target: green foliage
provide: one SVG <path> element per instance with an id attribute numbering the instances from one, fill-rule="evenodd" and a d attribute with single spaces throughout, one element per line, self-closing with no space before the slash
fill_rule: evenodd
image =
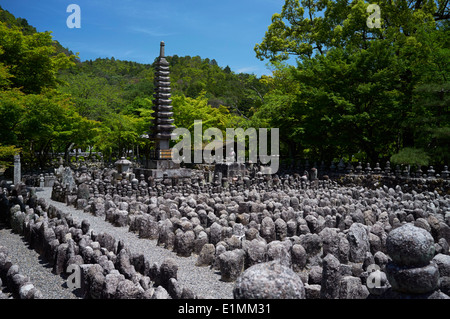
<path id="1" fill-rule="evenodd" d="M 64 85 L 59 86 L 58 90 L 62 93 L 70 94 L 75 104 L 75 108 L 79 114 L 90 119 L 100 121 L 115 110 L 120 110 L 124 102 L 120 95 L 120 91 L 115 87 L 110 85 L 105 78 L 91 76 L 88 74 L 81 73 L 69 76 L 65 74 L 60 76 L 60 79 L 64 81 Z"/>
<path id="2" fill-rule="evenodd" d="M 381 28 L 369 28 L 366 23 L 370 14 L 366 10 L 371 1 L 357 0 L 348 1 L 344 0 L 329 1 L 319 0 L 286 0 L 281 12 L 272 15 L 272 23 L 269 27 L 262 42 L 255 46 L 256 56 L 262 60 L 266 58 L 272 61 L 279 61 L 287 59 L 291 54 L 301 59 L 310 58 L 316 54 L 324 55 L 330 48 L 339 48 L 366 49 L 369 41 L 381 39 L 401 40 L 411 36 L 416 32 L 418 26 L 434 26 L 435 20 L 448 19 L 448 3 L 444 0 L 435 1 L 431 0 L 423 0 L 412 1 L 400 0 L 396 1 L 380 0 L 375 3 L 380 6 L 381 14 Z"/>
<path id="3" fill-rule="evenodd" d="M 21 32 L 26 35 L 29 35 L 37 32 L 35 28 L 33 26 L 29 25 L 27 20 L 22 18 L 17 18 L 9 12 L 5 10 L 0 6 L 0 21 L 5 22 L 9 29 L 10 28 L 15 27 L 19 28 Z"/>
<path id="4" fill-rule="evenodd" d="M 300 153 L 304 144 L 303 140 L 304 130 L 302 126 L 302 117 L 294 105 L 297 100 L 300 87 L 300 83 L 295 81 L 292 67 L 279 64 L 273 74 L 273 77 L 263 77 L 260 81 L 269 87 L 269 91 L 264 97 L 264 103 L 257 111 L 251 119 L 251 126 L 258 128 L 275 127 L 279 128 L 280 136 L 281 149 L 284 154 L 289 153 L 290 157 Z"/>
<path id="5" fill-rule="evenodd" d="M 426 152 L 422 149 L 408 148 L 404 148 L 399 152 L 390 157 L 390 162 L 395 165 L 400 164 L 406 165 L 421 166 L 425 166 L 429 165 L 430 159 Z"/>
<path id="6" fill-rule="evenodd" d="M 63 83 L 59 86 L 58 91 L 71 95 L 77 112 L 84 117 L 101 122 L 101 127 L 94 141 L 96 148 L 104 153 L 107 157 L 122 156 L 127 148 L 139 147 L 141 152 L 146 153 L 154 146 L 147 138 L 142 138 L 149 130 L 152 125 L 152 97 L 154 89 L 154 66 L 110 58 L 83 62 L 61 73 L 59 78 Z M 202 120 L 204 124 L 203 128 L 217 127 L 225 132 L 225 128 L 246 125 L 249 119 L 262 105 L 267 88 L 266 84 L 253 75 L 245 74 L 235 74 L 219 67 L 216 61 L 197 57 L 180 57 L 176 55 L 167 58 L 170 64 L 175 126 L 193 129 L 194 120 Z"/>
<path id="7" fill-rule="evenodd" d="M 56 91 L 59 71 L 74 64 L 75 57 L 56 52 L 57 50 L 50 33 L 38 33 L 23 20 L 16 19 L 4 11 L 0 11 L 0 19 L 7 21 L 0 23 L 0 139 L 2 143 L 2 156 L 21 150 L 25 163 L 36 164 L 43 166 L 49 160 L 48 154 L 53 151 L 65 151 L 73 143 L 86 146 L 95 135 L 97 123 L 82 117 L 75 111 L 69 96 Z"/>
<path id="8" fill-rule="evenodd" d="M 114 154 L 119 154 L 119 157 L 124 156 L 126 151 L 133 145 L 138 145 L 143 149 L 148 149 L 150 141 L 142 136 L 149 127 L 153 118 L 150 111 L 145 109 L 139 109 L 140 117 L 121 113 L 112 114 L 103 121 L 99 133 L 94 140 L 94 144 L 98 150 L 102 152 L 105 156 L 110 157 Z"/>
<path id="9" fill-rule="evenodd" d="M 43 88 L 49 87 L 55 88 L 57 84 L 57 74 L 58 70 L 69 67 L 73 62 L 75 56 L 68 57 L 63 53 L 55 54 L 56 50 L 53 44 L 52 38 L 49 32 L 26 35 L 17 27 L 13 26 L 9 29 L 6 23 L 0 22 L 0 63 L 8 67 L 8 71 L 11 76 L 10 81 L 12 87 L 21 89 L 24 93 L 32 93 L 39 94 Z"/>
<path id="10" fill-rule="evenodd" d="M 366 10 L 369 3 L 361 0 L 348 1 L 308 1 L 286 0 L 280 14 L 275 14 L 262 42 L 254 47 L 258 58 L 269 59 L 276 69 L 263 105 L 253 118 L 253 122 L 280 128 L 283 154 L 327 160 L 338 158 L 357 158 L 373 162 L 385 159 L 405 148 L 424 150 L 431 162 L 442 164 L 449 161 L 448 136 L 450 121 L 448 110 L 449 98 L 450 50 L 448 20 L 448 10 L 444 1 L 378 1 L 381 11 L 381 29 L 367 27 L 366 21 L 369 15 Z M 297 58 L 297 67 L 286 66 L 279 63 L 292 55 Z M 421 159 L 426 158 L 417 152 L 409 154 Z"/>
<path id="11" fill-rule="evenodd" d="M 9 28 L 16 27 L 25 35 L 31 35 L 37 32 L 36 28 L 28 24 L 27 20 L 23 18 L 17 18 L 9 12 L 5 10 L 0 6 L 0 21 L 5 23 Z M 63 53 L 68 56 L 72 56 L 75 54 L 68 49 L 63 47 L 59 42 L 55 40 L 53 44 L 56 50 L 56 54 Z"/>
<path id="12" fill-rule="evenodd" d="M 8 67 L 6 66 L 2 63 L 0 63 L 0 88 L 5 88 L 10 86 L 11 84 L 11 80 L 12 76 L 9 72 Z M 1 55 L 2 50 L 0 47 L 0 53 Z"/>
<path id="13" fill-rule="evenodd" d="M 450 160 L 450 114 L 448 108 L 450 104 L 450 39 L 448 2 L 443 0 L 431 1 L 381 0 L 377 2 L 381 9 L 381 28 L 369 28 L 366 23 L 369 14 L 366 10 L 370 1 L 286 0 L 281 12 L 274 15 L 262 42 L 254 47 L 257 57 L 271 61 L 273 75 L 259 78 L 252 74 L 236 74 L 227 66 L 222 69 L 215 60 L 175 55 L 167 58 L 170 66 L 175 125 L 193 130 L 194 120 L 202 120 L 203 128 L 217 127 L 224 133 L 227 127 L 280 128 L 281 155 L 329 161 L 342 158 L 354 161 L 375 161 L 390 159 L 394 163 L 413 165 L 444 164 Z M 47 33 L 39 33 L 23 19 L 17 19 L 6 11 L 0 10 L 0 61 L 0 158 L 20 149 L 26 160 L 45 163 L 50 152 L 68 152 L 70 147 L 85 148 L 92 146 L 110 159 L 124 156 L 131 148 L 147 155 L 153 146 L 146 136 L 152 124 L 153 115 L 154 65 L 106 58 L 81 62 Z M 296 67 L 283 63 L 290 55 L 298 58 Z"/>
<path id="14" fill-rule="evenodd" d="M 175 94 L 183 94 L 187 97 L 196 98 L 204 91 L 209 103 L 213 106 L 223 105 L 226 106 L 235 113 L 246 117 L 250 117 L 256 109 L 260 107 L 267 89 L 254 75 L 242 73 L 238 74 L 233 73 L 228 66 L 224 68 L 219 67 L 215 60 L 203 59 L 198 56 L 194 57 L 187 56 L 181 57 L 175 55 L 171 57 L 167 57 L 168 62 L 170 63 L 172 88 Z"/>
<path id="15" fill-rule="evenodd" d="M 206 97 L 206 92 L 202 91 L 197 98 L 186 97 L 183 95 L 173 96 L 174 118 L 176 118 L 175 126 L 186 128 L 193 133 L 194 125 L 194 120 L 201 120 L 203 131 L 212 127 L 220 129 L 225 137 L 226 128 L 233 127 L 245 127 L 246 120 L 233 114 L 224 106 L 220 105 L 217 107 L 210 106 Z"/>
<path id="16" fill-rule="evenodd" d="M 48 153 L 52 150 L 60 150 L 64 151 L 72 142 L 81 145 L 88 145 L 90 140 L 95 136 L 95 128 L 98 123 L 86 119 L 80 116 L 73 108 L 68 96 L 62 95 L 52 89 L 46 89 L 40 94 L 25 94 L 16 89 L 0 91 L 1 98 L 0 103 L 0 137 L 3 142 L 9 145 L 14 145 L 22 148 L 23 154 L 26 161 L 32 162 L 35 160 L 42 165 L 46 162 Z"/>
<path id="17" fill-rule="evenodd" d="M 4 146 L 0 144 L 0 169 L 4 169 L 9 167 L 13 165 L 12 159 L 13 155 L 20 153 L 20 149 L 10 145 L 11 146 Z"/>

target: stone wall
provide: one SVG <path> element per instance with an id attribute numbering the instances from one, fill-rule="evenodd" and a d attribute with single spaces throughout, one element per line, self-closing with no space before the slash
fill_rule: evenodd
<path id="1" fill-rule="evenodd" d="M 20 299 L 42 299 L 43 297 L 41 292 L 37 289 L 35 287 L 28 277 L 20 273 L 20 269 L 18 265 L 12 263 L 9 256 L 9 252 L 7 247 L 0 246 L 0 300 L 8 297 L 2 293 L 2 286 L 6 287 L 9 292 L 11 293 L 13 298 Z"/>
<path id="2" fill-rule="evenodd" d="M 374 189 L 382 187 L 387 188 L 393 188 L 400 186 L 404 192 L 413 193 L 432 192 L 436 191 L 441 195 L 445 194 L 450 195 L 450 179 L 436 178 L 419 178 L 399 176 L 387 176 L 370 174 L 368 175 L 345 175 L 335 178 L 336 182 L 344 186 L 360 186 Z"/>
<path id="3" fill-rule="evenodd" d="M 258 264 L 275 261 L 295 272 L 304 285 L 306 298 L 364 298 L 382 295 L 392 288 L 388 280 L 383 276 L 381 288 L 368 289 L 367 280 L 376 265 L 384 274 L 391 258 L 386 247 L 386 240 L 391 231 L 409 223 L 432 234 L 434 254 L 448 256 L 450 237 L 450 195 L 436 187 L 433 191 L 409 192 L 408 185 L 396 185 L 396 176 L 378 178 L 371 174 L 363 180 L 375 187 L 364 187 L 353 179 L 345 183 L 349 187 L 342 187 L 338 182 L 329 179 L 312 181 L 299 175 L 275 176 L 263 176 L 258 174 L 252 179 L 237 179 L 226 186 L 216 179 L 213 183 L 202 183 L 202 179 L 191 178 L 191 184 L 175 183 L 173 179 L 134 182 L 123 179 L 119 182 L 101 184 L 101 178 L 84 181 L 72 195 L 62 196 L 61 189 L 55 184 L 54 197 L 107 220 L 116 226 L 127 226 L 141 237 L 157 240 L 158 244 L 183 256 L 197 255 L 197 265 L 212 267 L 220 272 L 223 281 L 236 281 L 246 269 Z M 432 297 L 447 298 L 445 284 L 448 280 L 444 272 L 440 281 L 433 291 Z"/>
<path id="4" fill-rule="evenodd" d="M 52 267 L 55 275 L 66 276 L 69 265 L 77 265 L 81 272 L 81 287 L 79 293 L 85 298 L 128 299 L 126 298 L 141 299 L 197 298 L 189 289 L 181 287 L 177 280 L 177 273 L 178 267 L 172 259 L 167 259 L 160 265 L 152 263 L 141 254 L 132 254 L 124 244 L 106 233 L 96 234 L 89 229 L 89 223 L 85 220 L 80 224 L 76 222 L 68 215 L 48 204 L 43 199 L 39 199 L 33 207 L 16 205 L 10 207 L 7 219 L 14 232 L 22 235 L 32 249 L 36 250 Z M 0 251 L 0 269 L 5 267 L 2 262 L 4 256 Z M 10 202 L 14 202 L 11 196 L 7 196 Z M 34 293 L 34 297 L 39 297 L 38 293 Z M 27 282 L 27 289 L 31 291 L 30 287 Z"/>

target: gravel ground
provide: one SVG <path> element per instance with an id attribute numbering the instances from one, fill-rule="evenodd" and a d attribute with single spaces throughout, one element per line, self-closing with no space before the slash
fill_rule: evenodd
<path id="1" fill-rule="evenodd" d="M 8 254 L 11 259 L 12 263 L 18 265 L 20 273 L 30 278 L 31 283 L 38 289 L 41 291 L 45 299 L 76 299 L 77 297 L 66 285 L 66 280 L 60 276 L 53 274 L 52 269 L 40 256 L 37 252 L 32 249 L 28 248 L 28 244 L 24 241 L 20 235 L 13 233 L 10 229 L 6 229 L 4 225 L 0 225 L 0 245 L 8 248 Z"/>
<path id="2" fill-rule="evenodd" d="M 185 257 L 180 257 L 171 251 L 156 245 L 156 240 L 140 239 L 137 234 L 128 231 L 128 226 L 124 227 L 116 227 L 104 220 L 104 218 L 94 216 L 62 203 L 51 200 L 52 188 L 46 188 L 42 191 L 37 192 L 37 196 L 41 198 L 45 198 L 48 204 L 52 204 L 57 208 L 72 215 L 73 219 L 80 222 L 84 219 L 88 220 L 90 224 L 90 229 L 97 233 L 104 232 L 111 234 L 117 240 L 121 239 L 126 243 L 132 252 L 143 253 L 150 263 L 156 262 L 160 265 L 166 258 L 173 258 L 176 262 L 178 266 L 178 270 L 177 279 L 182 286 L 190 289 L 199 297 L 210 299 L 233 299 L 232 291 L 235 283 L 225 282 L 221 281 L 219 273 L 207 267 L 199 267 L 195 266 L 197 256 Z M 68 298 L 63 293 L 59 298 Z M 59 276 L 54 276 L 60 278 Z"/>

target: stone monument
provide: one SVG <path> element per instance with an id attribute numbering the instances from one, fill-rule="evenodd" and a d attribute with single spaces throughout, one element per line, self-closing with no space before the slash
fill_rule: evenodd
<path id="1" fill-rule="evenodd" d="M 386 240 L 386 249 L 388 254 L 391 259 L 386 266 L 386 270 L 387 278 L 392 287 L 391 291 L 388 290 L 384 295 L 385 298 L 394 299 L 437 299 L 448 298 L 439 291 L 439 268 L 434 258 L 435 252 L 434 240 L 431 234 L 423 228 L 417 227 L 410 223 L 407 223 L 391 231 Z"/>
<path id="2" fill-rule="evenodd" d="M 156 64 L 155 83 L 155 87 L 153 105 L 154 115 L 153 125 L 150 131 L 149 138 L 154 141 L 155 147 L 154 151 L 151 156 L 147 169 L 136 169 L 136 176 L 143 174 L 148 178 L 150 176 L 157 178 L 162 178 L 165 174 L 169 177 L 178 176 L 190 176 L 190 170 L 185 169 L 181 169 L 179 164 L 175 163 L 172 159 L 170 145 L 172 133 L 175 128 L 172 109 L 173 109 L 171 97 L 170 76 L 169 63 L 166 59 L 165 54 L 165 44 L 162 40 L 160 44 L 160 55 Z"/>
<path id="3" fill-rule="evenodd" d="M 67 187 L 69 191 L 71 191 L 76 187 L 75 178 L 74 180 L 72 169 L 71 171 L 70 167 L 65 167 L 63 172 L 62 175 L 62 182 L 61 182 L 63 187 Z"/>
<path id="4" fill-rule="evenodd" d="M 172 133 L 175 128 L 174 123 L 171 101 L 170 75 L 169 64 L 165 57 L 165 43 L 161 41 L 160 48 L 160 55 L 156 66 L 155 83 L 154 104 L 153 108 L 155 112 L 154 115 L 155 116 L 151 133 L 151 137 L 155 142 L 156 155 L 157 159 L 170 159 L 170 150 L 169 143 L 171 139 Z"/>
<path id="5" fill-rule="evenodd" d="M 18 186 L 17 185 L 21 182 L 21 168 L 20 155 L 18 154 L 16 155 L 14 155 L 14 185 Z"/>

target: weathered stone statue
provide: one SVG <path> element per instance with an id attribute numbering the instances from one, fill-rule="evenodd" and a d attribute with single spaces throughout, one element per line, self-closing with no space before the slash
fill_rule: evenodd
<path id="1" fill-rule="evenodd" d="M 14 185 L 18 185 L 21 181 L 21 168 L 20 155 L 18 154 L 16 155 L 14 155 Z"/>

